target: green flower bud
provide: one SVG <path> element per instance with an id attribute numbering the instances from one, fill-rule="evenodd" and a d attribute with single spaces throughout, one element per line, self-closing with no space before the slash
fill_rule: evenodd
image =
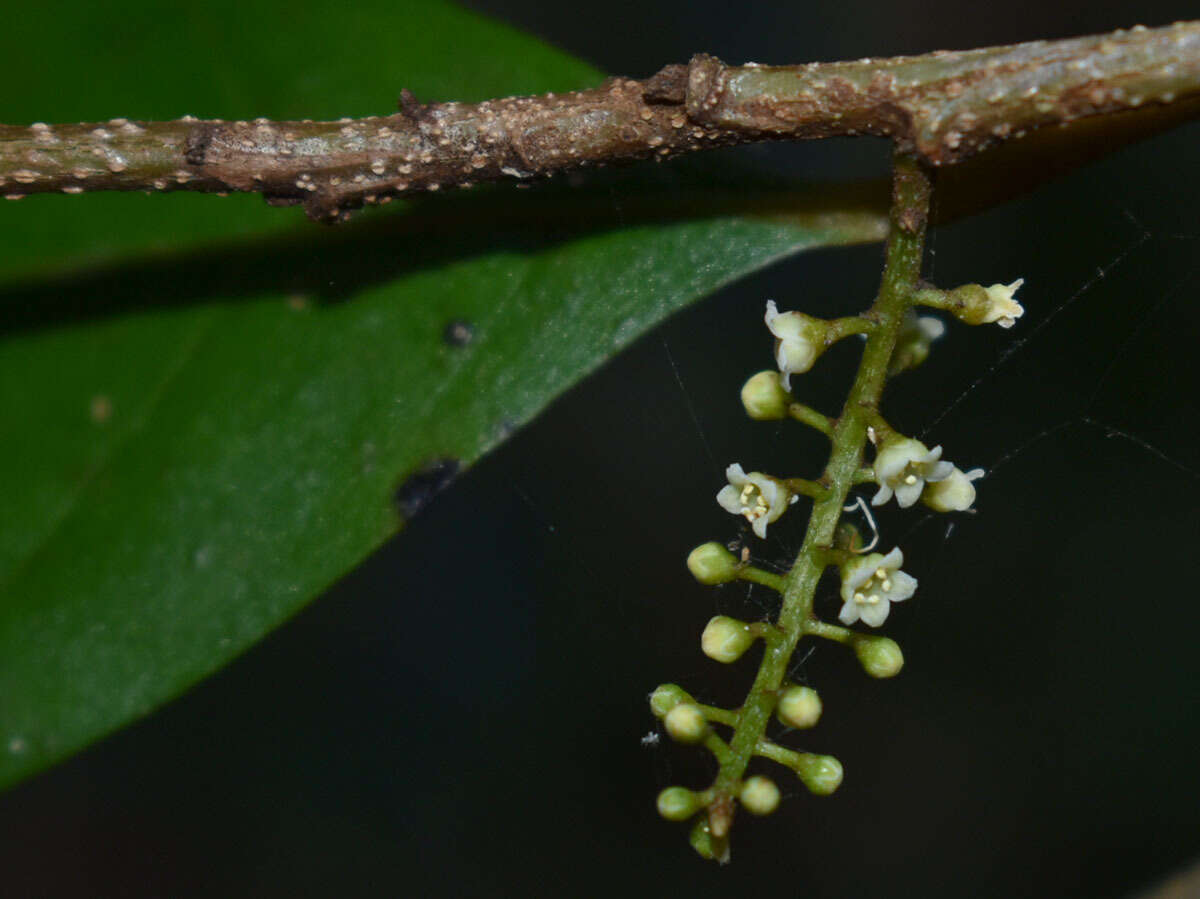
<path id="1" fill-rule="evenodd" d="M 746 780 L 741 790 L 740 797 L 743 807 L 752 814 L 759 815 L 767 815 L 773 812 L 778 806 L 780 799 L 780 793 L 777 787 L 770 779 L 760 776 L 753 776 Z"/>
<path id="2" fill-rule="evenodd" d="M 927 483 L 921 497 L 921 501 L 935 511 L 944 513 L 967 510 L 972 506 L 977 494 L 972 482 L 984 476 L 983 470 L 977 468 L 965 473 L 955 467 L 948 477 L 935 483 Z"/>
<path id="3" fill-rule="evenodd" d="M 709 658 L 726 664 L 734 662 L 753 644 L 755 637 L 746 623 L 726 616 L 716 616 L 709 621 L 704 630 L 701 638 L 702 650 Z"/>
<path id="4" fill-rule="evenodd" d="M 684 821 L 691 817 L 702 805 L 700 798 L 697 794 L 683 787 L 675 786 L 663 790 L 657 797 L 657 810 L 664 819 L 675 821 Z"/>
<path id="5" fill-rule="evenodd" d="M 780 373 L 776 371 L 761 371 L 746 381 L 741 390 L 741 399 L 746 412 L 750 418 L 757 420 L 776 420 L 786 418 L 792 397 L 783 387 Z"/>
<path id="6" fill-rule="evenodd" d="M 664 718 L 664 725 L 669 735 L 678 742 L 687 743 L 695 743 L 703 739 L 708 730 L 708 724 L 702 710 L 696 704 L 688 702 L 682 702 L 670 710 Z"/>
<path id="7" fill-rule="evenodd" d="M 888 375 L 894 376 L 904 371 L 916 368 L 924 362 L 930 354 L 933 341 L 941 337 L 945 331 L 945 325 L 937 318 L 930 316 L 918 316 L 910 311 L 906 315 L 899 331 L 889 366 Z"/>
<path id="8" fill-rule="evenodd" d="M 890 638 L 855 634 L 853 641 L 853 648 L 863 668 L 869 676 L 876 678 L 890 678 L 899 673 L 905 661 L 900 646 Z"/>
<path id="9" fill-rule="evenodd" d="M 708 585 L 722 584 L 737 579 L 737 560 L 729 550 L 718 542 L 708 542 L 693 549 L 687 559 L 688 569 L 698 582 Z"/>
<path id="10" fill-rule="evenodd" d="M 663 684 L 656 688 L 654 692 L 650 694 L 649 701 L 652 712 L 657 718 L 663 718 L 674 708 L 681 703 L 692 702 L 692 696 L 676 684 Z"/>
<path id="11" fill-rule="evenodd" d="M 967 284 L 947 292 L 948 307 L 955 316 L 965 323 L 975 325 L 984 324 L 991 305 L 987 291 L 981 284 Z"/>
<path id="12" fill-rule="evenodd" d="M 796 728 L 811 728 L 818 722 L 822 712 L 822 703 L 817 692 L 812 688 L 805 686 L 791 686 L 784 690 L 777 705 L 776 712 L 779 721 L 786 726 Z"/>
<path id="13" fill-rule="evenodd" d="M 863 546 L 862 536 L 858 528 L 850 522 L 842 521 L 836 526 L 833 542 L 834 548 L 851 553 L 857 553 Z"/>
<path id="14" fill-rule="evenodd" d="M 817 795 L 831 795 L 840 785 L 843 778 L 843 769 L 841 764 L 835 757 L 805 753 L 800 755 L 795 770 L 801 780 L 809 791 Z"/>

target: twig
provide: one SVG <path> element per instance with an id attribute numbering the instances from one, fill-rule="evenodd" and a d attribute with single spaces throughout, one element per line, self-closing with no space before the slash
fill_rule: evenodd
<path id="1" fill-rule="evenodd" d="M 506 179 L 526 180 L 580 167 L 653 157 L 659 159 L 710 147 L 775 139 L 808 139 L 861 133 L 892 138 L 900 149 L 935 167 L 961 162 L 991 145 L 1052 125 L 1200 98 L 1200 21 L 1153 29 L 1137 28 L 1100 36 L 893 59 L 786 66 L 728 66 L 713 57 L 698 54 L 688 65 L 670 65 L 645 81 L 616 78 L 593 90 L 465 103 L 420 104 L 405 90 L 397 115 L 334 122 L 208 121 L 139 122 L 116 119 L 100 124 L 0 126 L 0 193 L 11 199 L 42 192 L 80 193 L 98 190 L 259 191 L 270 204 L 303 204 L 311 218 L 335 222 L 363 204 L 385 203 L 404 194 Z"/>

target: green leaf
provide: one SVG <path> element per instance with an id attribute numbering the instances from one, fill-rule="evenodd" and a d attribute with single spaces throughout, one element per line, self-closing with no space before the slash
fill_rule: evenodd
<path id="1" fill-rule="evenodd" d="M 883 222 L 873 196 L 845 193 L 836 206 L 819 195 L 699 167 L 644 167 L 573 188 L 501 189 L 392 206 L 331 230 L 248 197 L 106 195 L 30 198 L 0 209 L 0 405 L 5 423 L 0 455 L 0 784 L 13 783 L 161 704 L 248 647 L 355 565 L 403 524 L 393 496 L 401 483 L 410 513 L 457 467 L 471 464 L 578 379 L 671 312 L 751 270 L 805 247 L 879 238 Z M 524 36 L 434 0 L 356 4 L 331 15 L 280 2 L 171 7 L 143 0 L 111 9 L 79 3 L 41 4 L 11 24 L 0 76 L 25 88 L 5 101 L 8 122 L 209 116 L 333 117 L 379 113 L 408 85 L 421 99 L 466 99 L 594 85 L 597 72 Z M 444 339 L 452 322 L 465 322 L 466 345 Z"/>

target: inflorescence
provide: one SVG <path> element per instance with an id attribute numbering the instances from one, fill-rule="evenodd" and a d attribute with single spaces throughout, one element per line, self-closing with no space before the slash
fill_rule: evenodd
<path id="1" fill-rule="evenodd" d="M 844 511 L 845 490 L 854 485 L 874 484 L 873 507 L 893 500 L 905 510 L 919 503 L 939 513 L 962 512 L 972 507 L 982 469 L 963 471 L 942 457 L 942 446 L 931 447 L 894 429 L 878 412 L 878 395 L 885 378 L 921 364 L 946 328 L 938 318 L 914 315 L 912 307 L 919 304 L 946 312 L 969 324 L 995 323 L 1009 328 L 1024 311 L 1012 297 L 1022 281 L 988 287 L 972 284 L 944 292 L 914 278 L 888 301 L 885 288 L 874 306 L 859 316 L 826 321 L 797 312 L 779 312 L 774 302 L 768 302 L 764 321 L 775 340 L 776 369 L 757 373 L 746 381 L 740 394 L 746 413 L 754 420 L 794 419 L 821 431 L 833 441 L 830 465 L 819 480 L 776 476 L 730 464 L 717 500 L 722 508 L 745 519 L 758 539 L 804 496 L 813 502 L 809 531 L 832 534 L 821 543 L 808 538 L 790 573 L 781 576 L 752 566 L 745 551 L 739 559 L 718 541 L 701 544 L 688 555 L 687 566 L 698 582 L 711 586 L 742 580 L 772 588 L 785 598 L 777 620 L 748 622 L 718 614 L 703 629 L 700 648 L 709 658 L 729 665 L 761 640 L 766 645 L 762 666 L 743 708 L 727 709 L 704 705 L 675 683 L 660 685 L 650 696 L 650 708 L 669 736 L 678 742 L 705 745 L 721 767 L 713 785 L 700 791 L 672 785 L 658 795 L 659 814 L 672 821 L 692 821 L 691 844 L 703 857 L 728 860 L 728 837 L 736 804 L 753 815 L 769 815 L 780 803 L 780 789 L 767 776 L 744 776 L 751 756 L 766 757 L 792 770 L 812 794 L 828 795 L 839 787 L 844 771 L 833 756 L 790 750 L 766 738 L 765 727 L 772 716 L 790 730 L 816 727 L 823 712 L 822 699 L 814 688 L 789 682 L 783 674 L 798 640 L 808 635 L 831 640 L 851 648 L 868 676 L 887 679 L 899 673 L 905 660 L 896 641 L 824 622 L 812 611 L 816 580 L 833 567 L 840 577 L 841 625 L 883 626 L 893 603 L 909 600 L 917 590 L 917 579 L 901 569 L 905 559 L 899 546 L 880 553 L 861 547 L 852 526 L 833 527 Z M 869 335 L 890 326 L 882 370 L 868 376 L 868 350 L 843 416 L 858 415 L 859 429 L 838 429 L 839 421 L 795 401 L 792 376 L 808 372 L 831 345 L 852 334 Z M 854 456 L 840 496 L 833 491 L 834 458 Z M 856 386 L 870 376 L 878 381 L 872 402 L 863 402 Z M 874 449 L 872 465 L 863 467 L 862 454 L 868 442 Z M 716 731 L 722 727 L 734 732 L 728 741 Z M 915 239 L 919 258 L 922 234 Z"/>

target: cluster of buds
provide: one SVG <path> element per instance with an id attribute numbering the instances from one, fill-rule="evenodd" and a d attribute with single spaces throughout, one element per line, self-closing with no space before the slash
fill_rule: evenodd
<path id="1" fill-rule="evenodd" d="M 705 857 L 721 857 L 720 841 L 726 834 L 733 813 L 715 787 L 696 792 L 682 786 L 672 786 L 661 791 L 657 799 L 657 810 L 667 820 L 684 821 L 696 818 L 691 837 L 692 845 Z M 649 696 L 650 708 L 671 738 L 682 743 L 694 744 L 711 740 L 722 743 L 711 728 L 713 724 L 730 725 L 736 718 L 735 712 L 701 704 L 677 684 L 663 684 Z M 840 761 L 831 756 L 793 751 L 763 739 L 756 753 L 771 759 L 792 770 L 803 785 L 814 795 L 827 796 L 836 791 L 844 777 Z M 786 685 L 779 693 L 775 716 L 788 728 L 810 728 L 816 724 L 821 715 L 821 701 L 815 690 L 806 686 Z M 760 816 L 770 814 L 779 806 L 780 789 L 769 777 L 753 775 L 742 780 L 732 794 L 748 813 Z"/>

